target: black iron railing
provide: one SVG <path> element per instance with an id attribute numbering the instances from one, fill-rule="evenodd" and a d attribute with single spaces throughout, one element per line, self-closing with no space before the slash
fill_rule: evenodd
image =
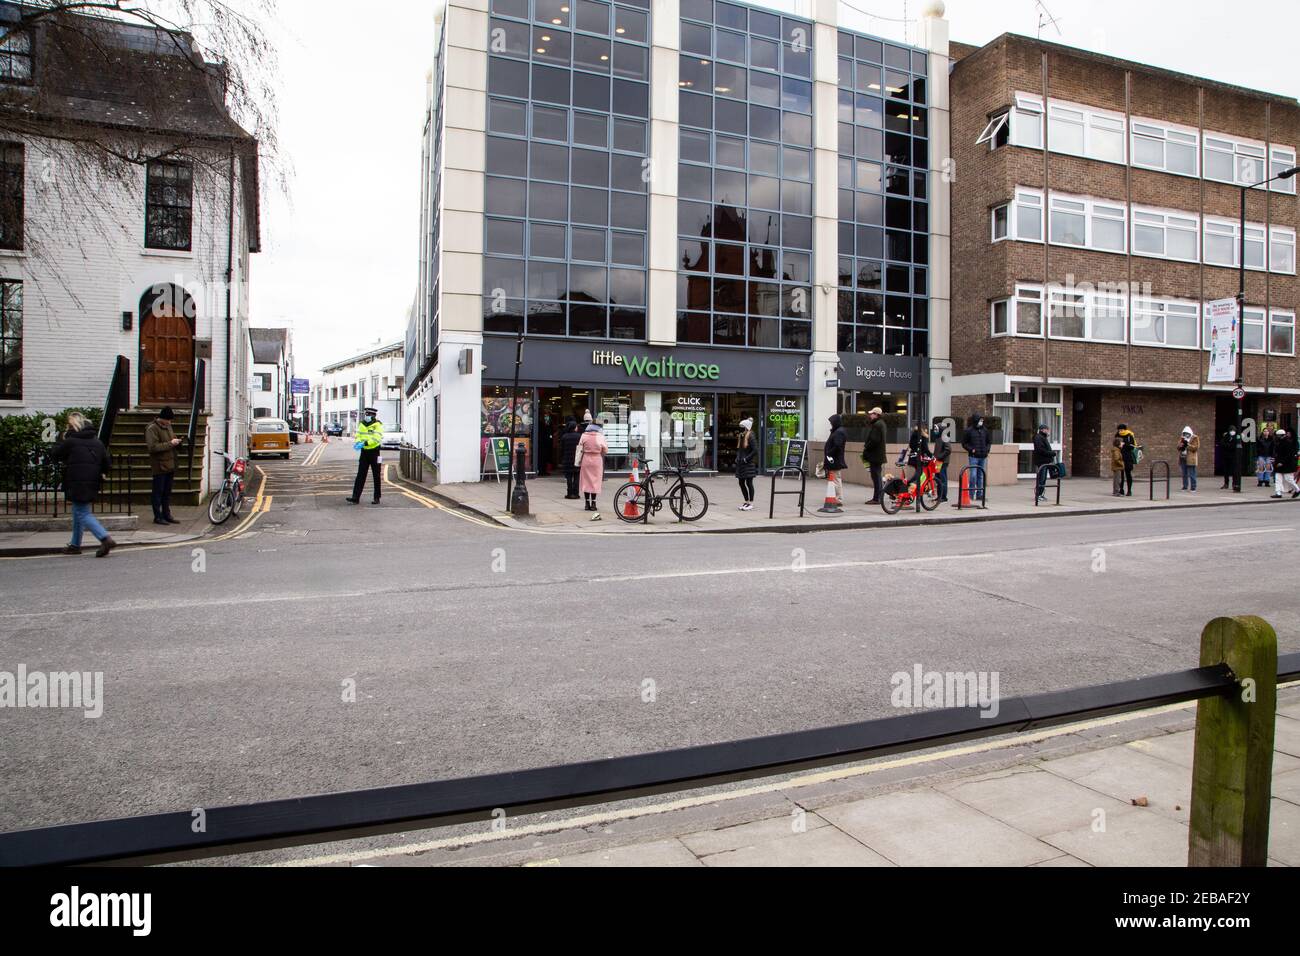
<path id="1" fill-rule="evenodd" d="M 11 517 L 57 517 L 71 513 L 70 504 L 65 500 L 64 483 L 64 465 L 49 458 L 47 450 L 17 454 L 0 461 L 0 515 Z M 131 514 L 133 458 L 126 455 L 112 456 L 110 471 L 102 479 L 98 495 L 91 509 L 97 514 Z"/>
<path id="2" fill-rule="evenodd" d="M 1156 475 L 1157 468 L 1163 468 L 1163 479 L 1165 487 L 1165 501 L 1170 498 L 1171 481 L 1170 466 L 1168 462 L 1162 460 L 1154 462 L 1151 466 L 1149 474 L 1149 500 L 1154 501 L 1156 484 L 1157 480 Z"/>

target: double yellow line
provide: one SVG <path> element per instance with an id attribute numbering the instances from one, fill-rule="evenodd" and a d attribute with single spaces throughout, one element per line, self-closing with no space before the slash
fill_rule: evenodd
<path id="1" fill-rule="evenodd" d="M 316 446 L 300 463 L 300 467 L 306 468 L 315 465 L 323 454 L 327 446 L 323 443 Z"/>

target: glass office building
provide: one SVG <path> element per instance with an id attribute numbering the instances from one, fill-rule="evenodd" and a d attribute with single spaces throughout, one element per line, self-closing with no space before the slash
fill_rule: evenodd
<path id="1" fill-rule="evenodd" d="M 470 480 L 492 470 L 489 439 L 512 432 L 527 445 L 530 470 L 554 470 L 564 421 L 590 412 L 605 421 L 612 468 L 680 453 L 699 470 L 730 470 L 740 421 L 753 418 L 768 468 L 780 464 L 787 439 L 818 436 L 826 413 L 884 400 L 918 413 L 923 407 L 929 346 L 927 54 L 846 30 L 784 10 L 712 0 L 659 4 L 646 0 L 490 0 L 488 16 L 449 0 L 430 102 L 431 177 L 439 183 L 423 216 L 440 230 L 408 339 L 425 353 L 408 359 L 414 415 L 440 458 L 455 454 L 443 480 Z M 518 335 L 525 337 L 518 396 L 513 390 Z M 818 105 L 836 121 L 818 124 Z"/>

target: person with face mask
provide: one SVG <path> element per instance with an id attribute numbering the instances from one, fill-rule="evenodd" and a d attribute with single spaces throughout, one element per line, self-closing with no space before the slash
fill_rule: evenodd
<path id="1" fill-rule="evenodd" d="M 363 410 L 362 418 L 355 432 L 355 446 L 360 453 L 357 476 L 354 483 L 353 494 L 346 499 L 349 503 L 358 504 L 365 485 L 367 470 L 373 475 L 373 504 L 379 504 L 381 497 L 381 480 L 380 455 L 383 438 L 383 425 L 377 418 L 376 409 L 368 407 Z"/>
<path id="2" fill-rule="evenodd" d="M 948 501 L 947 480 L 948 465 L 951 454 L 951 446 L 944 434 L 944 429 L 941 424 L 937 423 L 931 427 L 931 442 L 933 456 L 939 464 L 939 469 L 936 475 L 936 487 L 940 503 Z"/>
<path id="3" fill-rule="evenodd" d="M 972 499 L 978 500 L 984 498 L 984 484 L 991 445 L 991 436 L 982 415 L 972 415 L 969 421 L 969 427 L 965 430 L 961 444 L 969 456 L 969 464 L 971 468 L 969 483 L 969 493 Z"/>
<path id="4" fill-rule="evenodd" d="M 1291 499 L 1300 498 L 1300 483 L 1296 482 L 1295 474 L 1297 467 L 1298 450 L 1296 436 L 1283 429 L 1277 429 L 1273 449 L 1274 462 L 1272 471 L 1275 483 L 1275 491 L 1272 498 L 1282 498 L 1289 485 Z"/>
<path id="5" fill-rule="evenodd" d="M 739 510 L 746 511 L 752 510 L 755 496 L 754 480 L 757 475 L 759 454 L 757 438 L 753 431 L 753 418 L 746 418 L 739 423 L 740 427 L 735 464 L 737 478 L 742 492 L 743 502 Z"/>
<path id="6" fill-rule="evenodd" d="M 1231 425 L 1222 437 L 1221 446 L 1223 458 L 1224 478 L 1223 489 L 1228 489 L 1230 484 L 1233 491 L 1237 493 L 1241 493 L 1242 457 L 1244 450 L 1244 443 L 1241 435 L 1235 425 Z"/>

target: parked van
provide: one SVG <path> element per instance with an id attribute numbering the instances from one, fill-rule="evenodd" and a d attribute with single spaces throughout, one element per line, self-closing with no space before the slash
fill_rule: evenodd
<path id="1" fill-rule="evenodd" d="M 284 420 L 275 418 L 258 418 L 253 420 L 250 432 L 249 449 L 250 458 L 262 455 L 276 455 L 285 459 L 290 458 L 290 436 L 288 423 Z"/>

